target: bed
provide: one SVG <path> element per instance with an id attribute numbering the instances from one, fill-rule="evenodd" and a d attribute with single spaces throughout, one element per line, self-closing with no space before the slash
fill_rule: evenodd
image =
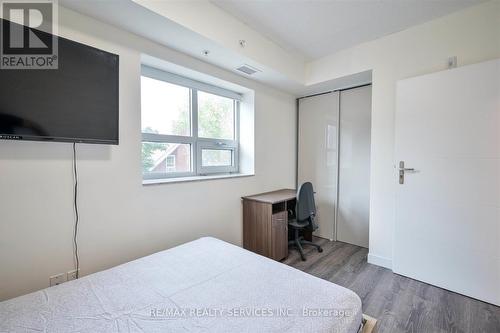
<path id="1" fill-rule="evenodd" d="M 352 291 L 214 238 L 206 237 L 128 263 L 69 282 L 6 301 L 0 302 L 0 332 L 189 332 L 339 332 L 358 333 L 362 319 L 360 298 Z"/>

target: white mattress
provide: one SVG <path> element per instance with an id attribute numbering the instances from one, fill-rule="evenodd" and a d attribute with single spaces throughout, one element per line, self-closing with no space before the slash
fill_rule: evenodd
<path id="1" fill-rule="evenodd" d="M 0 332 L 149 332 L 353 332 L 357 332 L 361 322 L 361 300 L 352 291 L 214 238 L 202 238 L 195 241 L 164 251 L 76 280 L 0 303 Z"/>

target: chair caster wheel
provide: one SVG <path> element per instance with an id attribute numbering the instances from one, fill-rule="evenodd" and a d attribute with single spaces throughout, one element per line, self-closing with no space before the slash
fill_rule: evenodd
<path id="1" fill-rule="evenodd" d="M 318 250 L 319 253 L 322 253 L 323 251 L 322 247 L 321 249 L 320 247 Z"/>

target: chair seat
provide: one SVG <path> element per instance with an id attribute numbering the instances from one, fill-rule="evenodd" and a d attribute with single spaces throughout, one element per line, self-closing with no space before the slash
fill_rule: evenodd
<path id="1" fill-rule="evenodd" d="M 299 222 L 295 219 L 288 221 L 288 225 L 294 228 L 295 228 L 299 229 L 308 227 L 309 223 L 309 221 L 307 221 Z"/>

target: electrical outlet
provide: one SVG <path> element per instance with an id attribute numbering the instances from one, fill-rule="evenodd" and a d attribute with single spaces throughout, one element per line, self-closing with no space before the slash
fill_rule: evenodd
<path id="1" fill-rule="evenodd" d="M 77 279 L 77 270 L 72 270 L 67 272 L 67 281 L 69 281 Z"/>
<path id="2" fill-rule="evenodd" d="M 62 274 L 59 274 L 49 277 L 49 285 L 52 286 L 58 285 L 66 281 L 66 277 L 65 274 L 61 273 Z"/>

